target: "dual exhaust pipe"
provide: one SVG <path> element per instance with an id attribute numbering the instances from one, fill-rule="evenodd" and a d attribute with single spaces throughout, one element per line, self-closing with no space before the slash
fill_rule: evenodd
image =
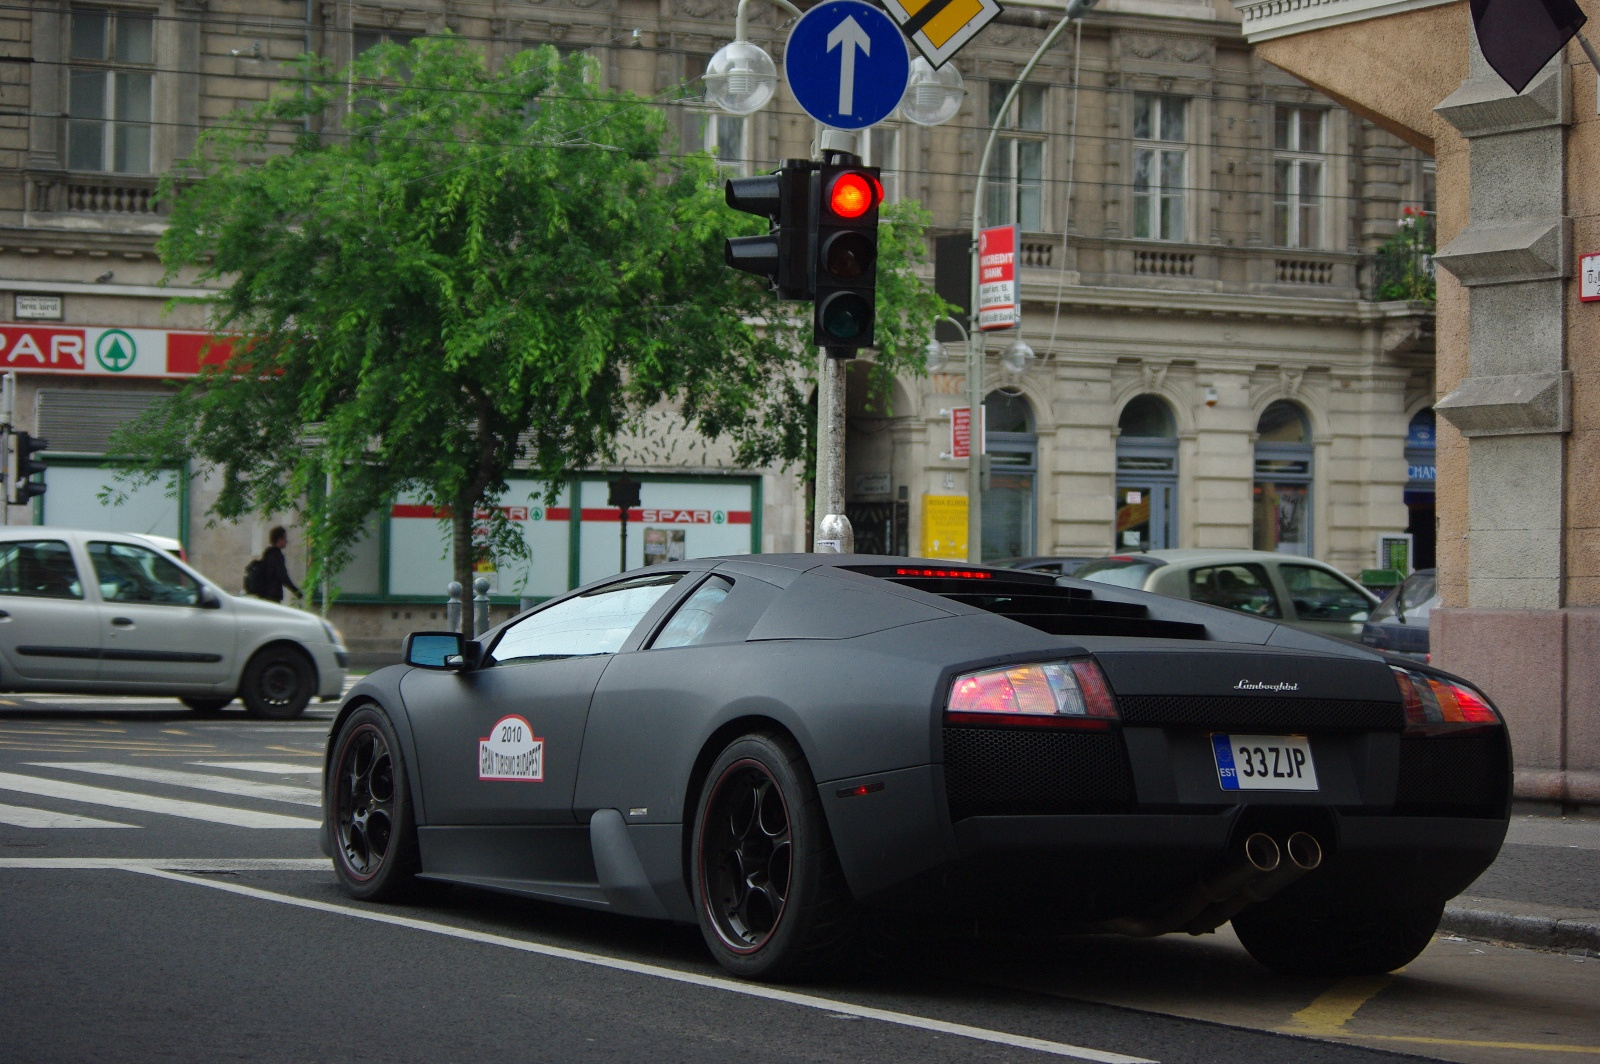
<path id="1" fill-rule="evenodd" d="M 1305 831 L 1291 832 L 1282 844 L 1265 832 L 1255 832 L 1246 838 L 1241 851 L 1227 866 L 1203 879 L 1193 890 L 1162 912 L 1152 916 L 1112 920 L 1103 925 L 1106 931 L 1144 937 L 1182 931 L 1199 935 L 1216 929 L 1250 904 L 1266 900 L 1322 864 L 1323 850 L 1316 837 Z"/>

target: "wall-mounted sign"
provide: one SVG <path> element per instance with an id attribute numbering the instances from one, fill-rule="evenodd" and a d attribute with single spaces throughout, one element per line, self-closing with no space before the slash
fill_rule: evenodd
<path id="1" fill-rule="evenodd" d="M 189 377 L 198 373 L 202 365 L 221 364 L 230 356 L 229 341 L 206 333 L 135 328 L 79 327 L 50 327 L 34 325 L 10 324 L 0 326 L 0 371 L 95 376 L 146 377 Z"/>
<path id="2" fill-rule="evenodd" d="M 939 495 L 925 494 L 923 498 L 922 517 L 922 557 L 963 560 L 967 557 L 968 501 L 966 495 Z"/>
<path id="3" fill-rule="evenodd" d="M 1581 255 L 1580 262 L 1580 300 L 1586 302 L 1600 301 L 1600 253 Z"/>
<path id="4" fill-rule="evenodd" d="M 1016 274 L 1017 226 L 1001 226 L 980 230 L 978 266 L 979 270 L 978 321 L 980 331 L 1010 328 L 1020 324 L 1020 308 L 1017 297 Z"/>
<path id="5" fill-rule="evenodd" d="M 971 407 L 957 407 L 949 411 L 951 418 L 951 447 L 948 457 L 956 459 L 969 459 L 971 455 L 970 443 L 971 437 Z M 980 431 L 985 434 L 980 437 L 979 454 L 986 452 L 986 410 L 980 414 Z"/>
<path id="6" fill-rule="evenodd" d="M 39 320 L 60 321 L 63 317 L 63 298 L 59 295 L 43 295 L 15 294 L 14 299 L 14 318 L 21 320 Z"/>
<path id="7" fill-rule="evenodd" d="M 890 493 L 892 484 L 890 473 L 886 472 L 860 474 L 856 477 L 854 487 L 857 495 L 886 495 Z"/>
<path id="8" fill-rule="evenodd" d="M 1378 568 L 1395 570 L 1407 576 L 1412 572 L 1413 538 L 1410 533 L 1380 533 L 1377 538 L 1377 556 Z"/>

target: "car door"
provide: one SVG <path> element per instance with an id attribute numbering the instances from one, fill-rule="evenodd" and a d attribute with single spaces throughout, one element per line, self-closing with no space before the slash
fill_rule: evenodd
<path id="1" fill-rule="evenodd" d="M 625 579 L 552 604 L 508 626 L 497 638 L 481 666 L 464 672 L 416 670 L 404 676 L 401 688 L 415 737 L 427 822 L 432 826 L 504 824 L 571 824 L 578 763 L 592 695 L 611 658 L 684 574 L 675 571 Z"/>
<path id="2" fill-rule="evenodd" d="M 99 675 L 101 632 L 96 605 L 87 594 L 80 561 L 67 539 L 41 538 L 8 540 L 0 544 L 0 655 L 3 659 L 1 681 L 8 690 L 27 689 L 31 681 L 57 688 L 77 683 L 92 684 Z"/>
<path id="3" fill-rule="evenodd" d="M 1292 620 L 1297 626 L 1346 640 L 1359 642 L 1362 626 L 1377 603 L 1375 598 L 1338 573 L 1318 566 L 1296 563 L 1280 563 L 1279 573 L 1293 610 Z"/>
<path id="4" fill-rule="evenodd" d="M 230 611 L 203 606 L 202 583 L 163 552 L 150 547 L 115 541 L 90 539 L 85 545 L 100 597 L 102 682 L 160 686 L 165 689 L 206 688 L 221 683 L 232 674 L 235 651 L 235 625 Z"/>

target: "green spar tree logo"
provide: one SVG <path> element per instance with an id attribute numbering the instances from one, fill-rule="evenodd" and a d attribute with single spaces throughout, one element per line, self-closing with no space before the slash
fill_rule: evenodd
<path id="1" fill-rule="evenodd" d="M 726 517 L 723 511 L 718 510 L 712 513 L 712 523 L 719 525 L 724 524 Z"/>
<path id="2" fill-rule="evenodd" d="M 122 373 L 133 365 L 137 354 L 136 343 L 128 332 L 118 329 L 104 331 L 96 343 L 95 354 L 98 361 L 103 368 L 112 373 Z"/>

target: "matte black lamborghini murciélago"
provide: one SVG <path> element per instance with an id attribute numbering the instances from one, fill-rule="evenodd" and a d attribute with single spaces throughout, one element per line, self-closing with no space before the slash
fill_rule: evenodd
<path id="1" fill-rule="evenodd" d="M 1490 700 L 1460 678 L 1254 617 L 1104 584 L 926 560 L 849 555 L 768 555 L 691 561 L 626 573 L 545 603 L 468 643 L 448 632 L 409 636 L 406 663 L 374 673 L 348 693 L 332 730 L 325 767 L 323 844 L 346 891 L 362 899 L 400 896 L 423 878 L 642 916 L 696 923 L 721 964 L 749 978 L 799 977 L 841 964 L 870 922 L 945 918 L 1031 933 L 1209 931 L 1230 920 L 1252 955 L 1281 972 L 1344 974 L 1390 971 L 1427 945 L 1446 903 L 1494 860 L 1508 827 L 1510 739 Z"/>

